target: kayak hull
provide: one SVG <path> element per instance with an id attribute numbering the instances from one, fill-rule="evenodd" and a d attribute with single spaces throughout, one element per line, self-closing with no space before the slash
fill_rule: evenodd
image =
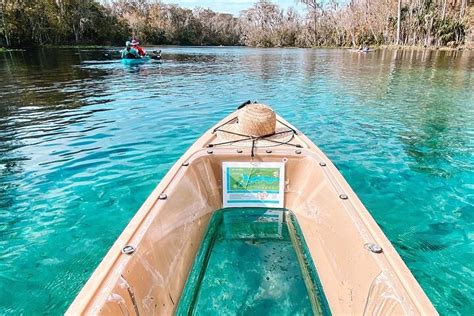
<path id="1" fill-rule="evenodd" d="M 122 64 L 127 65 L 136 65 L 146 63 L 150 61 L 150 58 L 148 57 L 143 57 L 141 58 L 134 58 L 136 59 L 128 58 L 122 58 L 121 60 Z"/>
<path id="2" fill-rule="evenodd" d="M 333 314 L 392 314 L 435 315 L 436 311 L 419 285 L 394 248 L 331 161 L 309 139 L 279 116 L 277 125 L 293 128 L 297 133 L 289 144 L 275 146 L 271 149 L 242 147 L 231 145 L 207 147 L 216 141 L 215 128 L 227 122 L 236 120 L 238 112 L 234 112 L 207 132 L 180 158 L 147 199 L 120 236 L 67 311 L 68 315 L 87 314 L 115 315 L 125 313 L 171 315 L 176 312 L 176 308 L 212 214 L 223 206 L 222 197 L 222 162 L 239 162 L 257 161 L 266 162 L 285 162 L 285 208 L 292 211 L 298 222 L 320 279 L 330 309 Z M 377 244 L 384 251 L 377 253 L 369 250 L 371 244 Z M 128 245 L 134 246 L 134 253 L 125 254 L 121 251 Z"/>

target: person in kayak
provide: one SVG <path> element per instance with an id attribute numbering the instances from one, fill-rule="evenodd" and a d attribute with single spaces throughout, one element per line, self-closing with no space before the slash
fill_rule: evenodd
<path id="1" fill-rule="evenodd" d="M 125 45 L 126 45 L 126 48 L 122 50 L 121 54 L 121 58 L 126 59 L 136 59 L 141 58 L 140 54 L 139 53 L 136 49 L 132 47 L 132 45 L 130 41 L 127 41 Z"/>
<path id="2" fill-rule="evenodd" d="M 131 43 L 132 47 L 138 51 L 139 55 L 143 57 L 144 56 L 146 55 L 146 51 L 142 48 L 139 46 L 139 42 L 135 39 L 133 39 Z"/>

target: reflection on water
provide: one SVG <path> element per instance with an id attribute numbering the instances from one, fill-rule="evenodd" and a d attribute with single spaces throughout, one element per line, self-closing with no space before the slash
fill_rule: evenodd
<path id="1" fill-rule="evenodd" d="M 341 50 L 216 48 L 186 48 L 170 47 L 162 49 L 165 62 L 128 66 L 115 59 L 117 49 L 104 50 L 50 49 L 0 54 L 0 287 L 0 310 L 5 313 L 62 313 L 137 209 L 172 164 L 199 135 L 243 101 L 250 99 L 268 103 L 317 143 L 337 165 L 399 252 L 440 312 L 444 314 L 473 314 L 473 257 L 472 248 L 474 227 L 474 94 L 472 89 L 473 57 L 469 52 L 402 51 L 378 51 L 367 55 Z"/>

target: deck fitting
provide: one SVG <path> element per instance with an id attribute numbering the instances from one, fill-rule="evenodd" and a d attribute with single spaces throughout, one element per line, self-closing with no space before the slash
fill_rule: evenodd
<path id="1" fill-rule="evenodd" d="M 365 247 L 365 248 L 374 253 L 382 253 L 383 251 L 382 247 L 380 245 L 373 243 L 368 243 L 364 245 Z"/>
<path id="2" fill-rule="evenodd" d="M 186 167 L 189 166 L 189 162 L 185 162 L 181 165 Z"/>
<path id="3" fill-rule="evenodd" d="M 295 153 L 297 154 L 301 154 L 302 153 L 301 150 L 296 150 Z"/>
<path id="4" fill-rule="evenodd" d="M 298 148 L 302 148 L 303 146 L 300 144 L 296 144 L 297 149 Z"/>
<path id="5" fill-rule="evenodd" d="M 327 165 L 326 164 L 325 162 L 320 162 L 319 165 L 323 167 Z"/>
<path id="6" fill-rule="evenodd" d="M 163 194 L 160 194 L 159 199 L 162 200 L 166 200 L 167 199 L 167 195 L 165 193 L 161 193 Z"/>
<path id="7" fill-rule="evenodd" d="M 266 152 L 267 153 L 269 154 L 272 153 L 272 150 L 267 149 Z"/>
<path id="8" fill-rule="evenodd" d="M 128 246 L 123 247 L 121 251 L 123 254 L 127 254 L 129 255 L 134 253 L 136 249 L 134 249 L 136 248 L 130 245 L 126 245 Z"/>
<path id="9" fill-rule="evenodd" d="M 340 194 L 339 197 L 340 199 L 347 200 L 348 198 L 349 197 L 345 194 Z"/>
<path id="10" fill-rule="evenodd" d="M 244 151 L 241 149 L 237 149 L 237 153 L 242 153 Z"/>
<path id="11" fill-rule="evenodd" d="M 213 154 L 213 151 L 211 150 L 207 150 L 208 155 L 209 154 Z"/>

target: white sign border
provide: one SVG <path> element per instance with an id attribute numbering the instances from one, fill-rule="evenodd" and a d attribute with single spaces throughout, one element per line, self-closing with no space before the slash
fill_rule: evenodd
<path id="1" fill-rule="evenodd" d="M 274 208 L 284 208 L 284 204 L 285 172 L 285 162 L 222 162 L 222 185 L 223 208 L 250 207 L 261 207 L 265 208 L 269 207 Z M 253 167 L 258 168 L 279 168 L 280 172 L 279 173 L 280 177 L 279 181 L 278 204 L 261 202 L 264 200 L 259 200 L 259 202 L 228 203 L 229 199 L 229 193 L 227 190 L 228 185 L 227 180 L 227 175 L 226 170 L 230 167 L 245 167 L 249 168 Z"/>

